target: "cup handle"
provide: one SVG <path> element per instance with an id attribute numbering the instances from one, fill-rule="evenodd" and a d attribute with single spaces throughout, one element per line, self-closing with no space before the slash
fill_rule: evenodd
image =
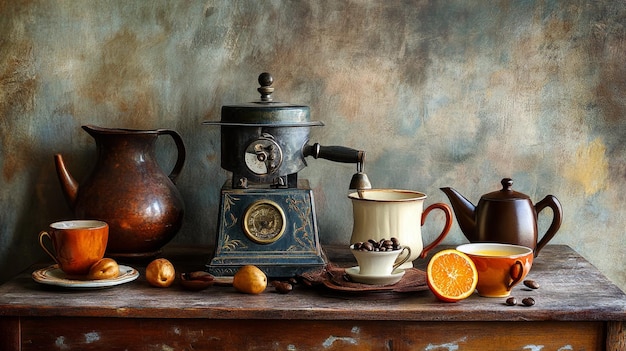
<path id="1" fill-rule="evenodd" d="M 407 255 L 401 260 L 393 265 L 392 272 L 397 269 L 397 268 L 403 264 L 408 261 L 411 255 L 411 251 L 410 247 L 406 246 L 404 246 L 400 254 L 403 254 L 401 253 L 405 251 L 403 250 L 408 250 Z"/>
<path id="2" fill-rule="evenodd" d="M 52 239 L 48 232 L 44 231 L 43 231 L 39 233 L 39 243 L 43 250 L 58 264 L 58 262 L 54 255 L 48 249 L 43 242 L 43 238 L 47 236 L 49 240 L 52 241 Z"/>
<path id="3" fill-rule="evenodd" d="M 509 273 L 510 276 L 513 280 L 509 283 L 507 287 L 507 291 L 511 291 L 512 287 L 519 283 L 522 278 L 525 274 L 524 270 L 524 266 L 521 261 L 517 260 L 516 260 L 513 266 L 511 266 Z"/>
<path id="4" fill-rule="evenodd" d="M 429 213 L 434 209 L 440 209 L 443 211 L 446 218 L 445 224 L 443 229 L 437 238 L 430 244 L 424 247 L 421 254 L 420 253 L 420 258 L 425 258 L 430 250 L 437 246 L 446 236 L 451 228 L 452 224 L 452 210 L 447 204 L 443 203 L 434 203 L 429 206 L 423 211 L 421 221 L 421 225 L 423 226 L 426 218 Z"/>

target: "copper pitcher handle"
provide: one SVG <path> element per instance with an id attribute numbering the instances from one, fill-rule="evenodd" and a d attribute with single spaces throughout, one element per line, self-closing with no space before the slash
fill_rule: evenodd
<path id="1" fill-rule="evenodd" d="M 541 239 L 537 244 L 535 249 L 534 256 L 536 257 L 541 249 L 552 239 L 559 229 L 561 225 L 562 221 L 562 208 L 560 203 L 557 198 L 552 195 L 548 195 L 544 198 L 535 205 L 535 210 L 538 215 L 544 208 L 549 207 L 552 209 L 553 215 L 553 219 L 551 224 Z"/>
<path id="2" fill-rule="evenodd" d="M 443 203 L 434 203 L 429 206 L 423 211 L 421 221 L 421 225 L 423 226 L 425 222 L 426 217 L 432 210 L 436 209 L 440 209 L 443 211 L 446 218 L 445 224 L 443 229 L 437 238 L 430 244 L 424 247 L 421 254 L 420 253 L 420 258 L 425 258 L 430 250 L 437 246 L 446 236 L 451 228 L 452 224 L 452 210 L 447 204 Z"/>
<path id="3" fill-rule="evenodd" d="M 178 153 L 177 159 L 175 164 L 172 170 L 168 176 L 174 184 L 179 174 L 183 167 L 185 161 L 186 155 L 186 150 L 182 138 L 176 131 L 167 129 L 158 129 L 157 131 L 158 135 L 170 135 L 173 139 L 176 145 Z"/>

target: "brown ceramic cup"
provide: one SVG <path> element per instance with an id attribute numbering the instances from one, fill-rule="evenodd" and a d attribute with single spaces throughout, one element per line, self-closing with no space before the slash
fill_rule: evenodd
<path id="1" fill-rule="evenodd" d="M 104 222 L 95 220 L 69 220 L 50 224 L 48 231 L 42 231 L 39 235 L 39 242 L 44 251 L 57 263 L 60 269 L 68 275 L 73 276 L 81 276 L 86 275 L 93 264 L 104 257 L 105 252 L 108 240 L 109 228 L 108 224 Z M 52 243 L 53 251 L 49 250 L 43 242 L 46 236 Z"/>

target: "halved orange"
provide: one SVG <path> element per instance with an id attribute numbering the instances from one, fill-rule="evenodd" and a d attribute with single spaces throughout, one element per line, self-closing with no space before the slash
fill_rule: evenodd
<path id="1" fill-rule="evenodd" d="M 446 249 L 435 254 L 430 260 L 427 267 L 427 282 L 432 292 L 439 300 L 447 302 L 455 302 L 466 298 L 473 294 L 478 281 L 478 273 L 474 263 L 467 255 L 454 249 Z"/>

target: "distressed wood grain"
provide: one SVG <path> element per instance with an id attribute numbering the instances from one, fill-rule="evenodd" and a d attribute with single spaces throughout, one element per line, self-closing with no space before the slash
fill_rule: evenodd
<path id="1" fill-rule="evenodd" d="M 19 317 L 0 317 L 0 350 L 20 350 L 20 321 Z"/>
<path id="2" fill-rule="evenodd" d="M 606 342 L 607 346 L 606 351 L 619 351 L 626 350 L 626 324 L 622 321 L 618 321 L 616 322 L 609 322 L 607 325 L 607 333 Z"/>
<path id="3" fill-rule="evenodd" d="M 355 321 L 340 321 L 280 320 L 269 322 L 261 320 L 223 320 L 177 319 L 166 322 L 157 319 L 79 318 L 59 318 L 52 326 L 47 320 L 40 318 L 25 318 L 23 324 L 23 351 L 66 350 L 124 350 L 335 350 L 438 350 L 442 351 L 463 350 L 531 350 L 602 350 L 604 331 L 602 322 L 519 322 L 515 323 L 481 322 L 470 323 L 454 322 L 433 323 L 429 322 Z"/>
<path id="4" fill-rule="evenodd" d="M 518 285 L 511 293 L 519 299 L 532 295 L 538 303 L 533 307 L 507 306 L 501 298 L 482 298 L 476 294 L 465 300 L 451 304 L 437 301 L 430 291 L 404 294 L 359 296 L 330 294 L 326 291 L 298 285 L 289 295 L 278 294 L 271 288 L 261 295 L 244 295 L 227 286 L 215 286 L 200 292 L 185 291 L 176 283 L 168 289 L 150 287 L 143 277 L 143 266 L 135 264 L 142 274 L 137 281 L 109 289 L 80 291 L 53 288 L 35 283 L 30 276 L 33 267 L 0 287 L 0 336 L 10 336 L 2 345 L 4 350 L 41 350 L 56 344 L 67 350 L 128 349 L 146 350 L 239 349 L 264 349 L 331 350 L 337 349 L 408 350 L 459 350 L 479 350 L 481 345 L 500 350 L 622 350 L 624 342 L 623 322 L 626 318 L 626 295 L 583 258 L 566 245 L 548 245 L 536 260 L 529 277 L 541 285 L 534 291 Z M 167 248 L 164 253 L 175 265 L 179 272 L 201 269 L 210 257 L 208 248 Z M 334 263 L 351 266 L 349 252 L 328 246 L 327 253 Z M 419 269 L 428 261 L 423 260 L 416 263 Z"/>

